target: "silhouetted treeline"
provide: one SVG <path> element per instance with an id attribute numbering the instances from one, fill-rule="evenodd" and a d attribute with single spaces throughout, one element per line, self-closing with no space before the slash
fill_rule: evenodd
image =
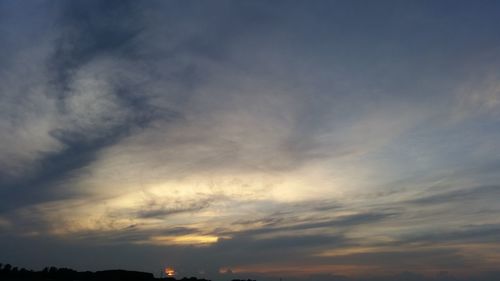
<path id="1" fill-rule="evenodd" d="M 211 281 L 204 279 L 200 279 L 193 277 L 187 278 L 183 278 L 179 280 L 170 277 L 166 278 L 155 278 L 153 274 L 144 272 L 121 270 L 109 270 L 93 272 L 89 271 L 81 272 L 72 269 L 66 268 L 47 267 L 40 271 L 35 271 L 22 268 L 14 267 L 9 264 L 4 265 L 0 263 L 0 280 L 3 281 L 80 281 L 153 281 L 157 280 L 166 281 Z"/>
<path id="2" fill-rule="evenodd" d="M 212 280 L 205 279 L 201 279 L 194 277 L 184 277 L 181 279 L 176 279 L 172 277 L 165 277 L 163 278 L 158 278 L 155 280 L 166 281 L 210 281 Z"/>

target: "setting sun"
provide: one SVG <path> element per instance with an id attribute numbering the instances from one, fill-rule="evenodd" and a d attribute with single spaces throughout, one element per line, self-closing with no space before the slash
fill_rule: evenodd
<path id="1" fill-rule="evenodd" d="M 165 274 L 169 277 L 174 277 L 176 274 L 175 270 L 173 269 L 175 268 L 170 267 L 166 267 L 165 270 Z"/>

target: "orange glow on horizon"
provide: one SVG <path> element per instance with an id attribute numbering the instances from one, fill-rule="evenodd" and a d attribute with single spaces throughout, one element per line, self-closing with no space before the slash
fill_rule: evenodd
<path id="1" fill-rule="evenodd" d="M 174 277 L 176 273 L 174 269 L 171 267 L 166 267 L 165 270 L 165 274 L 169 277 Z"/>

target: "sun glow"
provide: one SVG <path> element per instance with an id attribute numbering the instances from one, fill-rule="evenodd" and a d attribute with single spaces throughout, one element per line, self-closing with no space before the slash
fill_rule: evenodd
<path id="1" fill-rule="evenodd" d="M 176 274 L 175 270 L 173 269 L 175 268 L 170 267 L 166 267 L 164 271 L 166 275 L 166 276 L 170 277 L 174 277 Z"/>
<path id="2" fill-rule="evenodd" d="M 186 235 L 182 236 L 155 236 L 151 238 L 152 243 L 156 244 L 179 245 L 205 245 L 212 244 L 217 242 L 218 238 L 217 236 L 201 235 Z"/>

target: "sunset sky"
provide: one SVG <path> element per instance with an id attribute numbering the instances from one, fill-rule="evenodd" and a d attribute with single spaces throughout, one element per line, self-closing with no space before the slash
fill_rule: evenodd
<path id="1" fill-rule="evenodd" d="M 472 276 L 498 270 L 500 259 L 500 1 L 346 1 L 30 1 L 0 0 L 0 262 L 36 269 L 51 265 L 86 270 L 119 268 L 152 272 L 157 275 L 163 267 L 174 267 L 178 274 L 223 280 L 252 277 L 261 280 L 341 280 L 340 275 L 352 278 L 401 274 Z"/>

